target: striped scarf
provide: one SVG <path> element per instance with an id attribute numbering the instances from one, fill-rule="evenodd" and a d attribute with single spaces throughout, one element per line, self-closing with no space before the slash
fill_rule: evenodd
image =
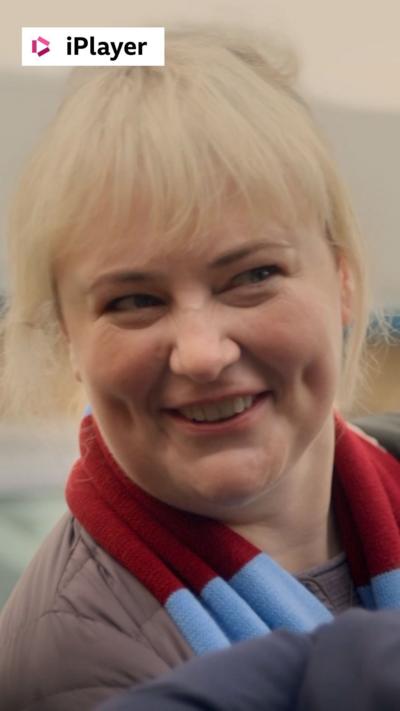
<path id="1" fill-rule="evenodd" d="M 105 446 L 92 416 L 87 414 L 82 423 L 80 437 L 81 457 L 74 466 L 68 481 L 66 495 L 71 512 L 98 544 L 136 577 L 166 609 L 196 655 L 228 646 L 234 642 L 260 635 L 272 629 L 283 627 L 289 630 L 307 631 L 332 618 L 331 612 L 295 578 L 257 548 L 222 523 L 175 509 L 153 498 L 126 477 Z M 363 605 L 368 609 L 400 608 L 400 463 L 371 440 L 337 417 L 333 493 L 336 518 L 353 579 Z"/>

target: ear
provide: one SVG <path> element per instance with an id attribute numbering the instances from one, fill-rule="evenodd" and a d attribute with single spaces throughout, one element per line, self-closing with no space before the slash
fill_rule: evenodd
<path id="1" fill-rule="evenodd" d="M 78 382 L 82 382 L 75 351 L 73 347 L 64 316 L 61 307 L 58 297 L 56 300 L 56 307 L 59 325 L 67 348 L 68 348 L 68 352 L 70 364 L 75 378 Z"/>
<path id="2" fill-rule="evenodd" d="M 72 344 L 70 340 L 68 340 L 69 359 L 70 361 L 71 367 L 74 374 L 75 379 L 79 382 L 82 382 L 82 380 L 79 368 L 75 351 Z"/>
<path id="3" fill-rule="evenodd" d="M 351 326 L 353 319 L 355 286 L 353 273 L 349 265 L 348 260 L 342 253 L 338 258 L 338 268 L 340 284 L 340 293 L 341 307 L 342 325 L 345 327 Z"/>
<path id="4" fill-rule="evenodd" d="M 58 322 L 61 332 L 65 340 L 68 348 L 70 344 L 70 340 L 63 312 L 61 306 L 58 294 L 56 292 L 55 300 L 54 304 Z"/>

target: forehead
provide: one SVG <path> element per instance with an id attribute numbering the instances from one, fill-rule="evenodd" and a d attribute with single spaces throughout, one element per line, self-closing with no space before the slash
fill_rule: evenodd
<path id="1" fill-rule="evenodd" d="M 156 268 L 168 265 L 202 264 L 209 263 L 226 253 L 245 248 L 246 244 L 262 242 L 267 246 L 276 247 L 282 246 L 297 249 L 311 249 L 316 240 L 321 241 L 321 231 L 315 221 L 310 219 L 296 227 L 281 223 L 267 214 L 251 214 L 241 205 L 228 202 L 215 220 L 211 220 L 200 232 L 194 227 L 192 232 L 187 229 L 170 234 L 166 231 L 152 229 L 145 209 L 135 211 L 128 223 L 116 225 L 111 230 L 106 220 L 100 219 L 89 227 L 67 252 L 63 251 L 56 263 L 58 267 L 57 273 L 71 267 L 93 274 L 105 269 L 125 266 L 138 269 L 149 267 Z"/>

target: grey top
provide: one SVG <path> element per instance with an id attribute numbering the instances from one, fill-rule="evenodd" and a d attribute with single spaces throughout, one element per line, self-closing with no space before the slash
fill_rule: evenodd
<path id="1" fill-rule="evenodd" d="M 360 601 L 351 576 L 345 553 L 343 552 L 323 564 L 315 567 L 296 576 L 299 581 L 312 593 L 335 615 L 355 606 L 360 606 Z"/>

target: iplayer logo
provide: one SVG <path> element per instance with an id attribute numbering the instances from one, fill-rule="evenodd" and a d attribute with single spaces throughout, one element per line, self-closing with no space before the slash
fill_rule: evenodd
<path id="1" fill-rule="evenodd" d="M 165 28 L 161 27 L 51 27 L 50 26 L 21 27 L 21 66 L 33 66 L 37 68 L 79 66 L 165 66 Z"/>
<path id="2" fill-rule="evenodd" d="M 50 51 L 49 46 L 50 42 L 39 35 L 36 40 L 32 40 L 32 53 L 36 55 L 37 53 L 40 58 L 42 56 Z M 42 49 L 38 49 L 38 43 L 39 43 L 44 46 L 43 47 Z"/>

